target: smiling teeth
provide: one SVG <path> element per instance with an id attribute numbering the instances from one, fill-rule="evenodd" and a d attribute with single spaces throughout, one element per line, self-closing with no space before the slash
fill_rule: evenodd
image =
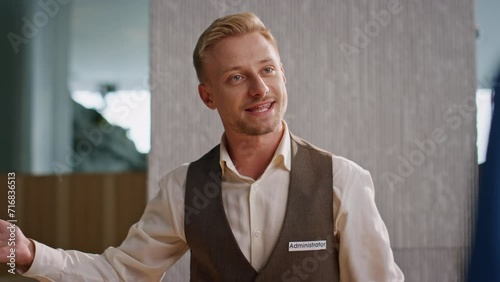
<path id="1" fill-rule="evenodd" d="M 251 112 L 255 112 L 258 113 L 266 111 L 269 109 L 272 103 L 267 103 L 269 104 L 262 105 L 262 106 L 250 109 Z"/>

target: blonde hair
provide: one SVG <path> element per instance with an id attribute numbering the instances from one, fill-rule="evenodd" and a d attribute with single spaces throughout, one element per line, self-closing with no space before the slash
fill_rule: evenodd
<path id="1" fill-rule="evenodd" d="M 197 76 L 200 83 L 204 80 L 203 67 L 203 63 L 206 58 L 207 51 L 218 42 L 227 37 L 240 35 L 254 32 L 258 32 L 266 38 L 273 46 L 278 53 L 278 50 L 276 41 L 270 31 L 254 13 L 248 12 L 244 12 L 223 17 L 216 20 L 203 32 L 199 38 L 193 53 L 193 61 Z"/>

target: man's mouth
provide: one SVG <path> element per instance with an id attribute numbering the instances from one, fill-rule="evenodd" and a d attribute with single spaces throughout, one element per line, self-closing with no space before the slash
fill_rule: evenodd
<path id="1" fill-rule="evenodd" d="M 246 109 L 246 111 L 253 113 L 260 113 L 265 112 L 269 110 L 273 107 L 275 102 L 273 101 L 274 102 L 269 102 L 253 107 Z"/>

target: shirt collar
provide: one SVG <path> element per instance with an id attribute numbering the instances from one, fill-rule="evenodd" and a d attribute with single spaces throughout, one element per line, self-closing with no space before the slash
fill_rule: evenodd
<path id="1" fill-rule="evenodd" d="M 283 129 L 283 135 L 279 144 L 271 161 L 269 165 L 282 166 L 288 171 L 292 170 L 291 169 L 291 154 L 290 133 L 286 122 L 282 119 Z M 222 171 L 222 175 L 224 175 L 225 169 L 230 169 L 235 173 L 239 175 L 231 159 L 227 150 L 227 142 L 224 133 L 221 138 L 220 147 L 220 159 L 219 163 Z"/>

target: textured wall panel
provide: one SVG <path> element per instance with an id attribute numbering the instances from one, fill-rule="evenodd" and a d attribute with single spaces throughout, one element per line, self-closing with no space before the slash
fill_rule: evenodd
<path id="1" fill-rule="evenodd" d="M 289 106 L 286 119 L 293 132 L 326 149 L 355 161 L 370 171 L 374 179 L 378 207 L 388 227 L 397 262 L 406 274 L 408 281 L 461 281 L 467 253 L 470 234 L 472 202 L 476 180 L 475 123 L 475 82 L 473 2 L 469 0 L 375 1 L 364 0 L 354 1 L 255 1 L 222 0 L 172 1 L 152 0 L 151 5 L 152 18 L 151 53 L 152 71 L 158 75 L 152 78 L 152 150 L 150 156 L 149 187 L 151 197 L 157 190 L 156 183 L 163 174 L 180 164 L 196 159 L 219 141 L 222 130 L 217 114 L 208 110 L 197 96 L 197 83 L 191 57 L 198 36 L 217 17 L 239 11 L 254 11 L 273 32 L 278 41 L 287 79 Z M 166 274 L 174 281 L 188 281 L 185 260 Z"/>

